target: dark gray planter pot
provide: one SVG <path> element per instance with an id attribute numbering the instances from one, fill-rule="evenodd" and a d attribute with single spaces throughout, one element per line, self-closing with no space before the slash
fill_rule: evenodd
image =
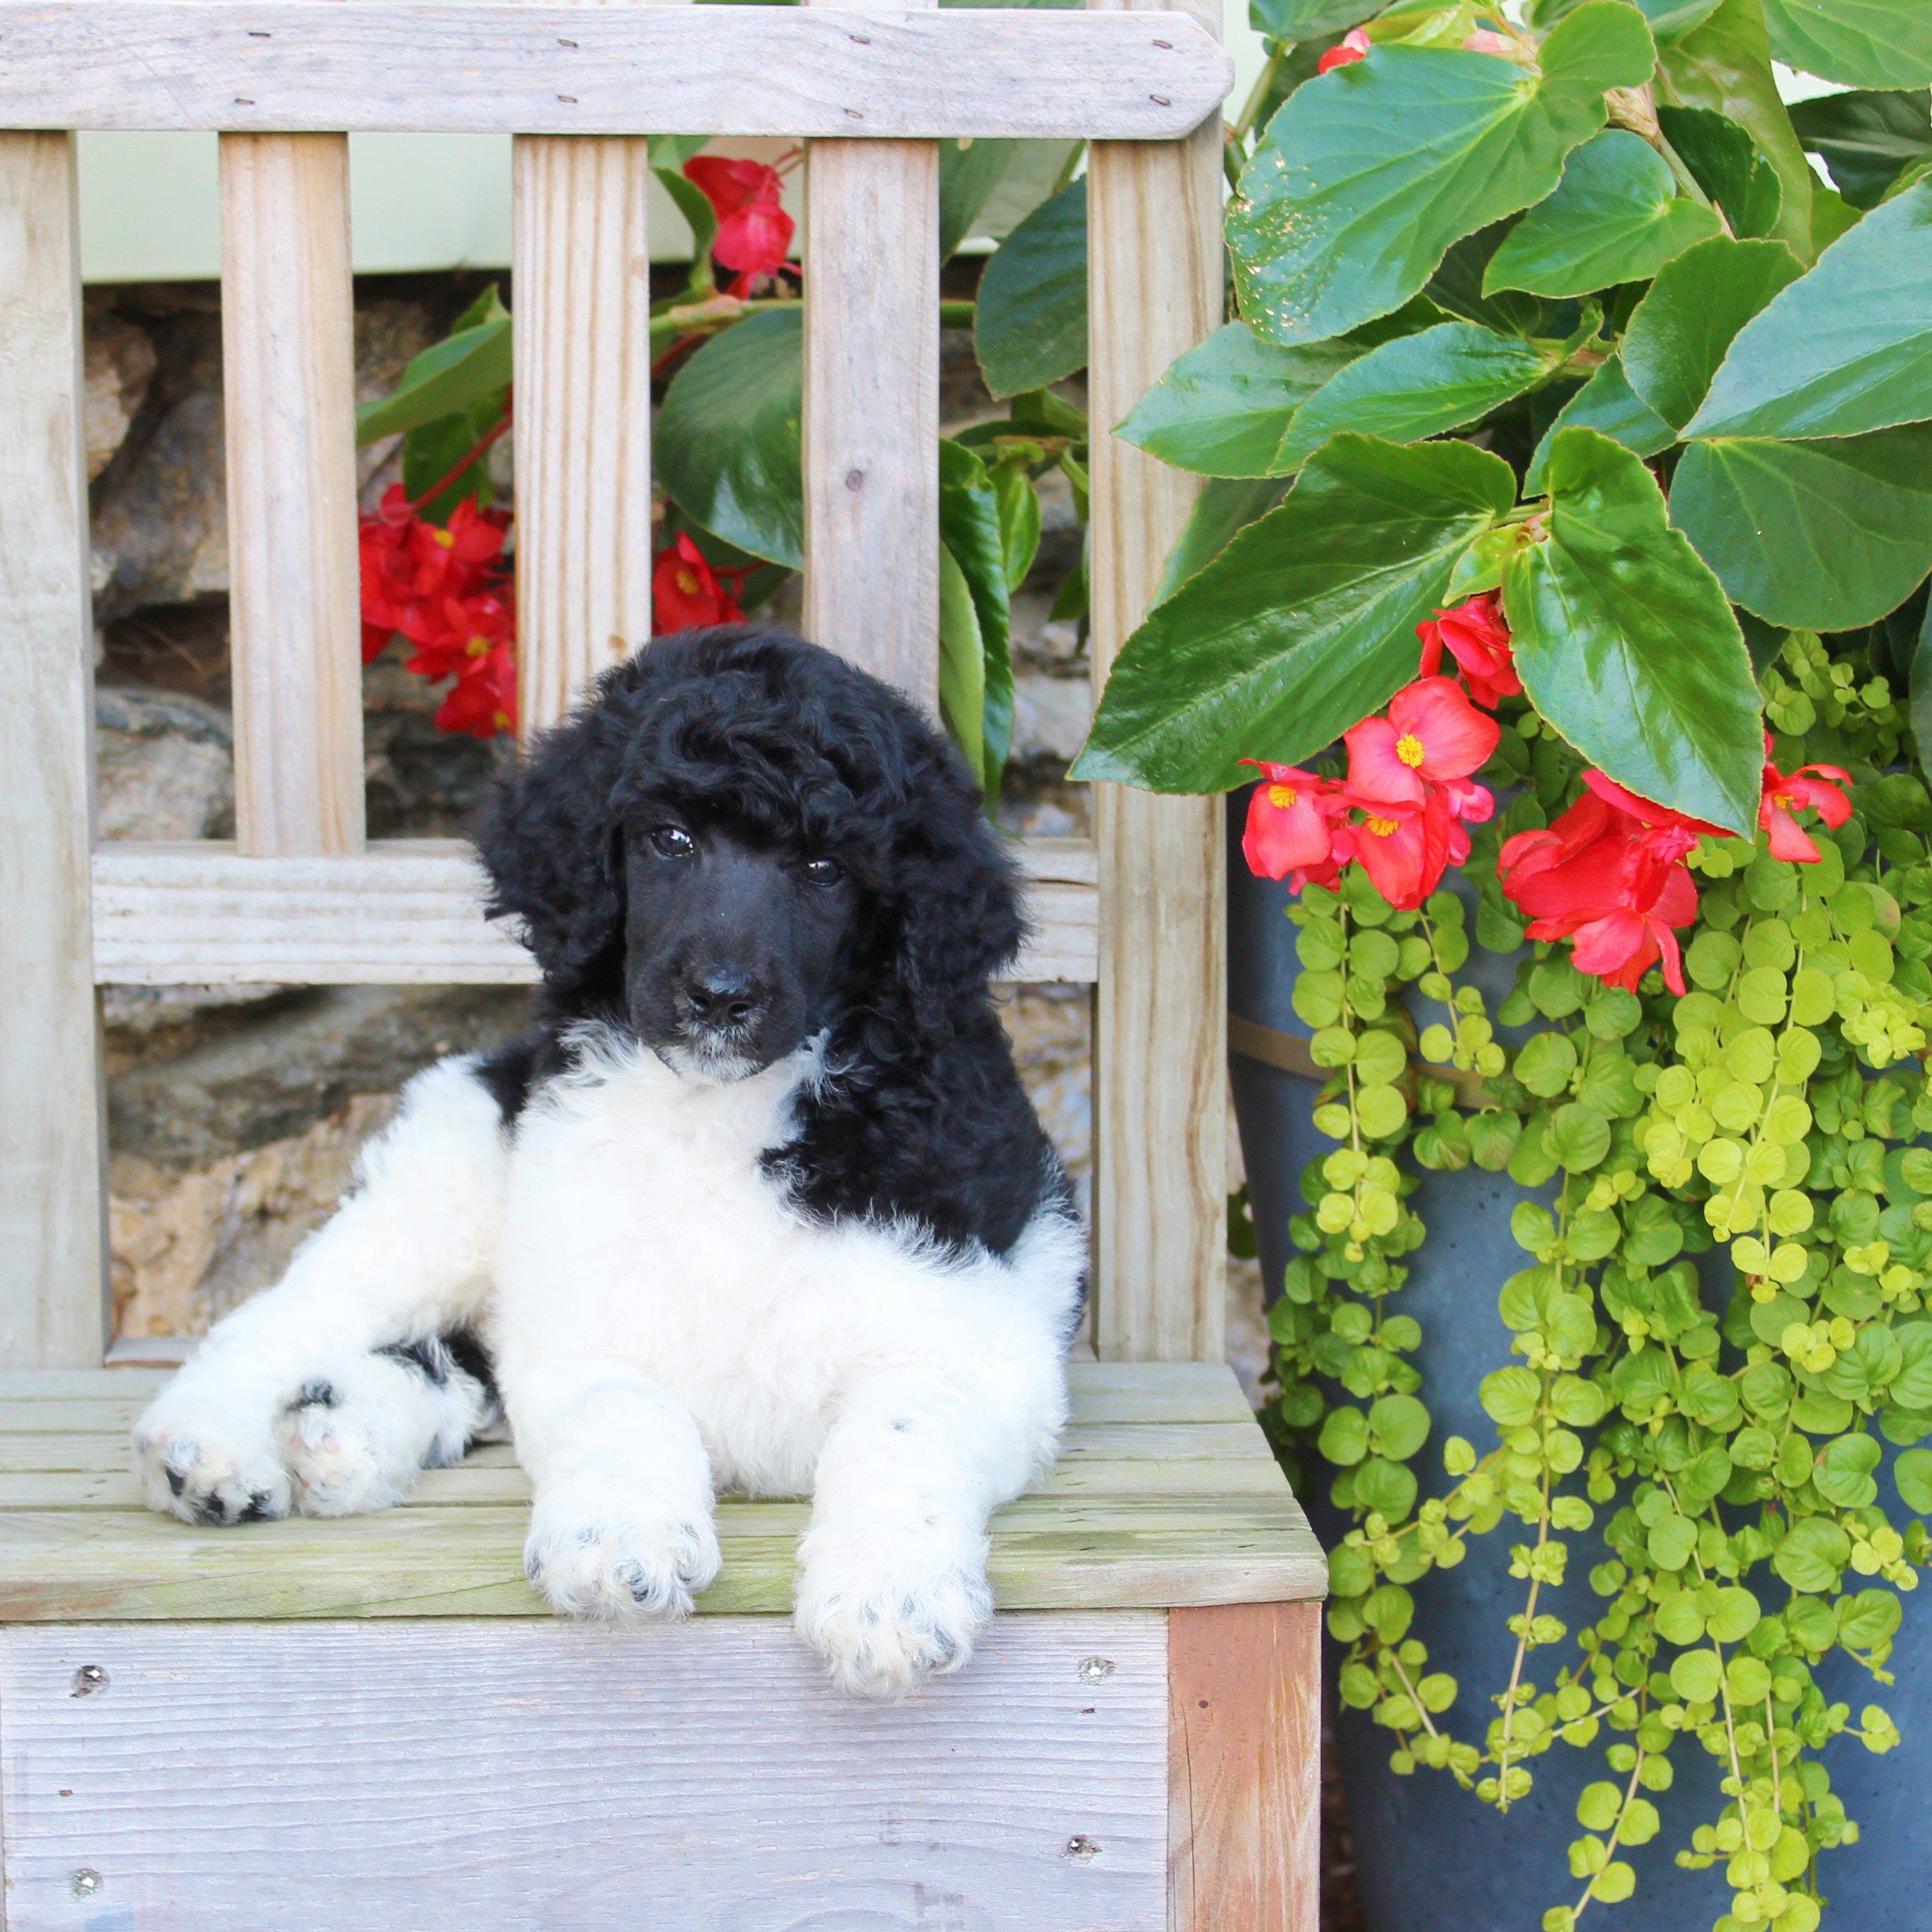
<path id="1" fill-rule="evenodd" d="M 1574 1806 L 1582 1786 L 1606 1776 L 1600 1744 L 1583 1751 L 1560 1744 L 1533 1761 L 1534 1792 L 1502 1817 L 1438 1772 L 1399 1776 L 1388 1768 L 1394 1736 L 1358 1712 L 1340 1712 L 1335 1737 L 1370 1932 L 1535 1932 L 1547 1907 L 1576 1901 L 1582 1882 L 1570 1876 L 1565 1846 L 1580 1833 Z M 1495 1433 L 1476 1394 L 1482 1375 L 1510 1361 L 1510 1335 L 1497 1313 L 1497 1290 L 1524 1260 L 1509 1234 L 1509 1215 L 1526 1193 L 1504 1176 L 1474 1169 L 1425 1175 L 1414 1204 L 1430 1231 L 1398 1304 L 1422 1324 L 1425 1340 L 1417 1360 L 1436 1426 L 1416 1465 L 1426 1494 L 1443 1487 L 1439 1444 L 1452 1433 L 1486 1448 Z M 1412 1634 L 1428 1646 L 1430 1669 L 1451 1672 L 1462 1688 L 1446 1719 L 1461 1737 L 1480 1738 L 1493 1708 L 1485 1701 L 1507 1683 L 1514 1646 L 1506 1618 L 1522 1607 L 1524 1586 L 1508 1576 L 1510 1527 L 1473 1541 L 1464 1562 L 1412 1586 L 1418 1607 Z M 1291 1252 L 1286 1222 L 1302 1208 L 1298 1178 L 1309 1160 L 1333 1147 L 1311 1124 L 1316 1082 L 1231 1051 L 1230 1074 L 1266 1282 L 1276 1283 Z M 1636 1898 L 1604 1913 L 1606 1932 L 1704 1932 L 1729 1906 L 1722 1868 L 1686 1872 L 1672 1862 L 1694 1822 L 1715 1816 L 1717 1767 L 1693 1746 L 1674 1752 L 1678 1780 L 1670 1792 L 1654 1794 L 1665 1825 L 1649 1845 L 1624 1851 L 1639 1878 Z M 1228 893 L 1230 1015 L 1278 1032 L 1306 1037 L 1291 1002 L 1297 964 L 1286 887 L 1250 875 L 1238 849 L 1246 794 L 1231 799 Z M 1327 1500 L 1328 1474 L 1318 1464 L 1301 1498 L 1324 1543 L 1338 1540 L 1349 1523 Z M 1564 1591 L 1540 1603 L 1576 1629 L 1596 1613 L 1581 1563 Z M 1932 1894 L 1920 1892 L 1909 1920 L 1841 1915 L 1844 1928 L 1932 1927 Z M 1508 988 L 1512 968 L 1476 951 L 1468 970 L 1496 999 Z M 1849 1877 L 1856 1850 L 1830 1876 Z M 1549 1674 L 1562 1651 L 1542 1652 Z"/>

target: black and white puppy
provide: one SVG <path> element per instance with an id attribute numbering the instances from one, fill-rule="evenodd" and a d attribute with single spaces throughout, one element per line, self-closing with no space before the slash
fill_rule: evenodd
<path id="1" fill-rule="evenodd" d="M 275 1286 L 225 1319 L 136 1426 L 136 1460 L 151 1504 L 200 1524 L 380 1509 L 406 1496 L 418 1469 L 452 1461 L 488 1414 L 490 1370 L 535 1490 L 527 1572 L 561 1612 L 611 1618 L 684 1615 L 719 1569 L 714 1490 L 814 1498 L 800 1557 L 796 1627 L 848 1689 L 890 1696 L 964 1662 L 988 1616 L 986 1519 L 1049 1465 L 1065 1413 L 1064 1359 L 1082 1294 L 1084 1246 L 1063 1173 L 1020 1086 L 988 988 L 1022 938 L 1014 874 L 958 757 L 898 694 L 828 652 L 780 633 L 736 627 L 659 640 L 602 679 L 592 704 L 542 740 L 495 803 L 479 841 L 497 914 L 517 917 L 543 973 L 536 1030 L 506 1053 L 448 1059 L 411 1082 L 395 1122 L 363 1152 L 356 1188 Z"/>

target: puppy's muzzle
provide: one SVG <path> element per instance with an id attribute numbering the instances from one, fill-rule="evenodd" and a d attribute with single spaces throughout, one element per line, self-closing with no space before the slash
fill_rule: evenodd
<path id="1" fill-rule="evenodd" d="M 761 981 L 748 974 L 730 969 L 710 968 L 689 974 L 677 992 L 676 1007 L 684 1030 L 693 1037 L 708 1036 L 742 1039 L 751 1034 L 765 1018 L 771 1006 L 770 992 Z"/>

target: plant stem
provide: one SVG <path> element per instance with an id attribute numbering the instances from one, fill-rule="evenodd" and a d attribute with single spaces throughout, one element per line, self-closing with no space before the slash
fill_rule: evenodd
<path id="1" fill-rule="evenodd" d="M 433 502 L 494 446 L 512 426 L 512 408 L 508 401 L 500 420 L 448 471 L 436 483 L 409 504 L 411 512 L 419 514 L 424 506 Z"/>

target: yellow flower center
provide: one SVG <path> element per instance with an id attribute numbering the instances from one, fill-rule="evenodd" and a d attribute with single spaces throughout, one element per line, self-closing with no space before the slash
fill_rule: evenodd
<path id="1" fill-rule="evenodd" d="M 465 645 L 466 653 L 474 658 L 488 654 L 490 647 L 489 640 L 484 638 L 478 636 L 470 638 Z"/>
<path id="2" fill-rule="evenodd" d="M 496 729 L 500 731 L 507 731 L 511 728 L 512 722 L 507 713 L 499 709 L 492 714 Z"/>
<path id="3" fill-rule="evenodd" d="M 699 593 L 702 586 L 694 572 L 687 567 L 680 568 L 676 573 L 676 586 L 685 595 L 694 596 Z"/>
<path id="4" fill-rule="evenodd" d="M 1775 806 L 1787 810 L 1797 809 L 1797 802 L 1793 795 L 1789 793 L 1774 794 L 1772 802 Z"/>
<path id="5" fill-rule="evenodd" d="M 1378 818 L 1371 817 L 1364 820 L 1364 829 L 1376 836 L 1384 838 L 1393 836 L 1398 828 L 1398 822 Z"/>
<path id="6" fill-rule="evenodd" d="M 1423 742 L 1412 734 L 1404 734 L 1397 741 L 1395 748 L 1397 757 L 1404 764 L 1412 768 L 1418 767 L 1424 761 L 1426 754 Z"/>
<path id="7" fill-rule="evenodd" d="M 1288 784 L 1277 782 L 1270 784 L 1268 791 L 1268 801 L 1274 807 L 1285 810 L 1292 808 L 1297 802 L 1298 794 L 1294 788 Z"/>
<path id="8" fill-rule="evenodd" d="M 453 546 L 454 539 L 452 535 L 448 530 L 438 528 L 434 530 L 434 541 L 446 548 Z"/>

